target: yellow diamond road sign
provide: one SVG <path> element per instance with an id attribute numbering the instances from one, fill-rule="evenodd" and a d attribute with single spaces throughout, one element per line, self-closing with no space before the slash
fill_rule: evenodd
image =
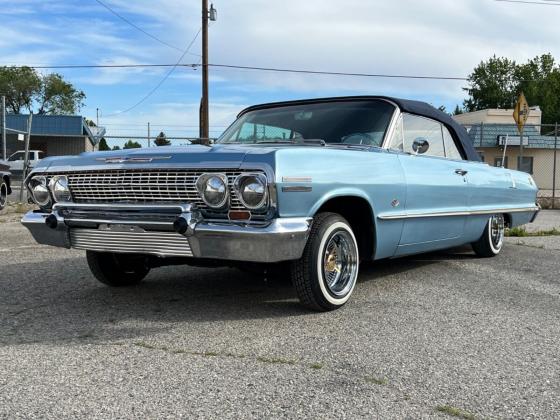
<path id="1" fill-rule="evenodd" d="M 528 118 L 530 112 L 528 103 L 523 93 L 521 93 L 514 109 L 513 116 L 518 128 L 518 130 L 521 134 Z"/>

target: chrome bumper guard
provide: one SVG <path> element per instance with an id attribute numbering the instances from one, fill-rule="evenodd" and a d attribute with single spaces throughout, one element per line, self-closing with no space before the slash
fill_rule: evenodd
<path id="1" fill-rule="evenodd" d="M 22 223 L 27 228 L 38 243 L 58 247 L 82 249 L 105 252 L 149 254 L 164 257 L 190 257 L 255 262 L 277 262 L 297 259 L 301 257 L 308 237 L 312 219 L 308 218 L 278 218 L 266 223 L 237 223 L 225 221 L 204 221 L 195 207 L 188 205 L 143 206 L 115 204 L 111 205 L 56 204 L 50 214 L 32 210 L 23 216 Z"/>

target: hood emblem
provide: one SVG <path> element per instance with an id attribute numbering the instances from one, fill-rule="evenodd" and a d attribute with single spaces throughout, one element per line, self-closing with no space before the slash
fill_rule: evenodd
<path id="1" fill-rule="evenodd" d="M 114 164 L 123 163 L 148 163 L 154 160 L 158 160 L 169 159 L 172 157 L 170 156 L 155 156 L 153 157 L 116 157 L 100 158 L 96 158 L 96 160 L 111 164 L 116 163 Z"/>

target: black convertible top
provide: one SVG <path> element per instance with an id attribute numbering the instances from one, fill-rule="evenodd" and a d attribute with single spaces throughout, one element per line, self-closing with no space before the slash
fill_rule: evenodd
<path id="1" fill-rule="evenodd" d="M 245 113 L 255 110 L 294 105 L 301 105 L 315 103 L 349 101 L 360 101 L 383 100 L 391 101 L 399 107 L 401 111 L 433 119 L 442 123 L 447 127 L 461 145 L 467 159 L 471 161 L 480 161 L 479 155 L 476 151 L 466 130 L 447 114 L 439 110 L 427 103 L 419 101 L 402 99 L 384 96 L 348 96 L 344 97 L 337 97 L 299 100 L 269 103 L 251 106 L 245 109 L 238 114 L 238 118 Z"/>

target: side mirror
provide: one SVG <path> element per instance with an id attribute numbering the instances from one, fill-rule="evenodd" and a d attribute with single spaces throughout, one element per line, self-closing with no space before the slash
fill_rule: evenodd
<path id="1" fill-rule="evenodd" d="M 413 151 L 417 154 L 423 154 L 428 151 L 429 147 L 429 143 L 425 138 L 419 137 L 414 140 L 412 146 Z"/>

